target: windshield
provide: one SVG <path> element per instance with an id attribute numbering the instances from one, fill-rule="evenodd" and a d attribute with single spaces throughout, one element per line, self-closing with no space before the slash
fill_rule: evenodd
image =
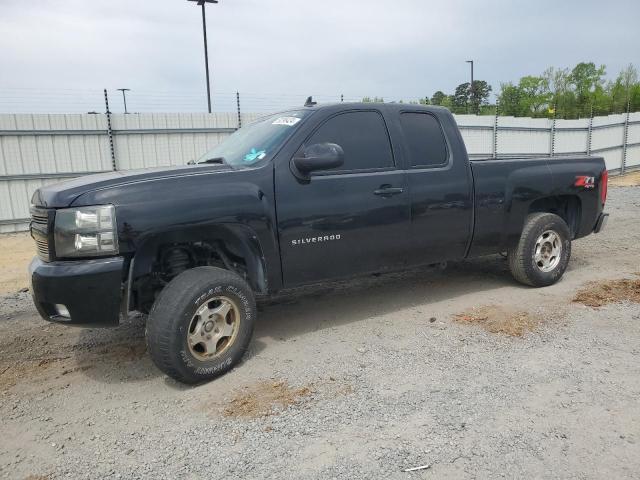
<path id="1" fill-rule="evenodd" d="M 307 110 L 298 110 L 272 115 L 258 120 L 238 130 L 225 140 L 199 158 L 195 163 L 223 163 L 236 168 L 250 167 L 268 161 L 289 136 L 295 131 L 299 122 L 311 112 Z"/>

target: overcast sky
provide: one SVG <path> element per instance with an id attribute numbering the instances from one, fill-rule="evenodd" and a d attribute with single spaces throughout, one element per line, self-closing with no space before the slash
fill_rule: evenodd
<path id="1" fill-rule="evenodd" d="M 475 59 L 475 78 L 487 80 L 497 91 L 500 83 L 529 74 L 540 74 L 547 66 L 572 66 L 583 60 L 605 65 L 611 78 L 630 61 L 640 68 L 640 0 L 592 0 L 437 0 L 348 0 L 305 1 L 301 0 L 220 0 L 219 4 L 206 7 L 215 108 L 230 110 L 235 90 L 256 107 L 296 102 L 311 94 L 325 98 L 381 96 L 387 100 L 419 98 L 440 89 L 448 93 L 470 77 L 467 59 Z M 186 110 L 204 109 L 204 66 L 200 7 L 186 0 L 0 0 L 0 108 L 38 100 L 40 106 L 70 98 L 68 106 L 84 109 L 83 98 L 97 99 L 102 89 L 131 88 L 130 101 L 136 110 L 175 110 L 177 102 Z"/>

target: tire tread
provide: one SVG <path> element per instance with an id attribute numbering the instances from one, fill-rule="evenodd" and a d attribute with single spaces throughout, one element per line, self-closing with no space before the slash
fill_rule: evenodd
<path id="1" fill-rule="evenodd" d="M 249 297 L 255 312 L 255 300 L 248 284 L 238 275 L 233 272 L 215 267 L 196 267 L 182 273 L 176 277 L 161 291 L 150 310 L 146 328 L 147 349 L 153 362 L 162 372 L 175 379 L 184 383 L 199 383 L 206 379 L 191 376 L 187 376 L 176 367 L 176 360 L 172 354 L 172 345 L 175 335 L 175 327 L 173 319 L 176 314 L 176 307 L 181 299 L 199 289 L 204 284 L 214 281 L 219 284 L 229 284 L 239 286 Z M 251 336 L 250 334 L 241 345 L 241 357 L 247 349 Z M 219 374 L 223 373 L 233 366 L 233 362 L 227 370 L 221 370 Z M 251 324 L 251 333 L 254 328 Z"/>
<path id="2" fill-rule="evenodd" d="M 543 212 L 533 213 L 527 216 L 518 244 L 508 251 L 508 262 L 511 273 L 515 280 L 523 284 L 535 287 L 546 286 L 527 271 L 527 265 L 531 260 L 530 256 L 531 252 L 527 251 L 527 245 L 535 229 L 539 228 L 540 224 L 551 222 L 559 222 L 567 233 L 569 232 L 567 225 L 561 217 L 552 213 Z M 568 254 L 570 255 L 570 238 L 569 240 Z M 564 272 L 566 265 L 560 265 Z"/>

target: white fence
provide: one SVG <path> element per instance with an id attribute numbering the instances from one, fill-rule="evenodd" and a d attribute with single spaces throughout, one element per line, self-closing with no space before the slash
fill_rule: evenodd
<path id="1" fill-rule="evenodd" d="M 516 117 L 499 117 L 464 115 L 455 115 L 471 158 L 481 158 L 489 156 L 552 156 L 590 154 L 604 157 L 608 170 L 616 174 L 627 168 L 640 166 L 640 112 L 599 117 L 571 120 L 559 120 Z"/>
<path id="2" fill-rule="evenodd" d="M 230 114 L 111 114 L 111 131 L 105 114 L 0 114 L 0 233 L 27 230 L 30 199 L 34 190 L 41 186 L 77 176 L 104 171 L 184 164 L 200 155 L 234 131 L 238 125 L 238 115 Z M 554 156 L 568 154 L 590 154 L 603 156 L 609 170 L 614 173 L 640 166 L 640 112 L 576 120 L 560 120 L 462 115 L 456 117 L 471 158 L 498 156 Z M 242 114 L 241 121 L 245 124 L 256 118 L 258 114 Z"/>

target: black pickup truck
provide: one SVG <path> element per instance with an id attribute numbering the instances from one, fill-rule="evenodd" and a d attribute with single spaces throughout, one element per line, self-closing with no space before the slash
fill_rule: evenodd
<path id="1" fill-rule="evenodd" d="M 197 383 L 222 374 L 239 361 L 248 346 L 256 319 L 255 298 L 303 285 L 505 252 L 515 280 L 536 287 L 551 285 L 563 275 L 569 261 L 571 241 L 603 229 L 608 176 L 602 157 L 521 158 L 470 161 L 454 118 L 445 108 L 400 104 L 342 104 L 310 106 L 265 117 L 241 129 L 191 165 L 92 175 L 41 188 L 33 194 L 31 230 L 39 254 L 30 265 L 34 303 L 45 320 L 93 327 L 118 325 L 120 317 L 132 311 L 147 313 L 146 339 L 151 358 L 162 371 L 182 382 Z"/>

